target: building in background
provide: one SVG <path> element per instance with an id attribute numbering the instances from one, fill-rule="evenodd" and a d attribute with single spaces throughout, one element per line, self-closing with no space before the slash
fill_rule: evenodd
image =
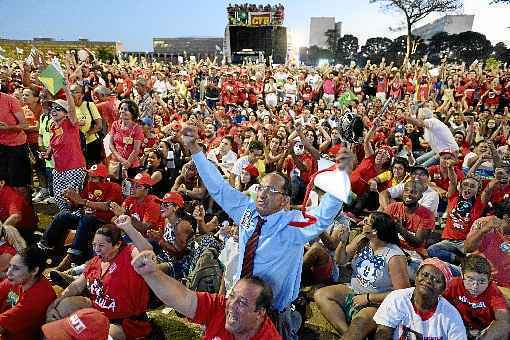
<path id="1" fill-rule="evenodd" d="M 335 22 L 335 17 L 310 17 L 309 46 L 317 46 L 321 48 L 328 48 L 326 32 L 330 30 L 336 30 L 337 36 L 341 38 L 341 30 L 342 22 Z"/>
<path id="2" fill-rule="evenodd" d="M 446 15 L 430 23 L 415 29 L 412 32 L 413 35 L 419 36 L 426 40 L 432 38 L 436 34 L 440 32 L 445 32 L 449 34 L 456 34 L 472 30 L 475 15 Z"/>
<path id="3" fill-rule="evenodd" d="M 123 51 L 123 45 L 119 42 L 97 41 L 91 41 L 87 39 L 79 39 L 75 41 L 67 41 L 57 40 L 50 38 L 35 38 L 31 40 L 0 39 L 0 47 L 5 50 L 4 54 L 6 57 L 17 58 L 24 58 L 28 56 L 33 46 L 34 47 L 45 54 L 50 51 L 58 55 L 62 55 L 69 51 L 77 51 L 81 49 L 86 48 L 93 52 L 98 56 L 103 56 L 112 57 Z"/>
<path id="4" fill-rule="evenodd" d="M 222 37 L 183 37 L 179 38 L 153 38 L 153 49 L 155 54 L 180 55 L 194 56 L 199 59 L 210 57 L 213 58 L 223 50 L 224 41 Z"/>

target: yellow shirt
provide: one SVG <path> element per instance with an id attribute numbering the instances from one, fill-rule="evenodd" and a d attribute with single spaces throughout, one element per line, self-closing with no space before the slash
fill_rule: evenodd
<path id="1" fill-rule="evenodd" d="M 83 101 L 81 105 L 76 107 L 76 113 L 80 126 L 80 131 L 85 134 L 86 138 L 86 143 L 88 144 L 96 140 L 99 137 L 95 134 L 90 135 L 88 132 L 91 128 L 92 124 L 92 120 L 101 119 L 101 116 L 96 106 L 93 102 L 89 102 L 88 106 L 90 110 L 90 114 L 87 108 L 87 102 Z"/>

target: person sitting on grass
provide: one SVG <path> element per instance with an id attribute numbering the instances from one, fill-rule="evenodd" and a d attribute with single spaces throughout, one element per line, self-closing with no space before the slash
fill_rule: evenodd
<path id="1" fill-rule="evenodd" d="M 132 262 L 133 268 L 145 281 L 161 301 L 194 322 L 206 326 L 204 339 L 243 339 L 276 340 L 282 339 L 268 315 L 273 297 L 271 288 L 261 279 L 255 276 L 240 279 L 235 285 L 228 297 L 204 292 L 196 292 L 189 289 L 179 282 L 163 273 L 158 267 L 155 254 L 150 251 L 143 251 Z"/>
<path id="2" fill-rule="evenodd" d="M 346 246 L 347 237 L 343 236 L 335 252 L 335 262 L 342 265 L 351 260 L 353 269 L 350 284 L 342 284 L 321 288 L 315 292 L 314 298 L 323 314 L 334 327 L 338 331 L 347 339 L 353 339 L 364 338 L 376 329 L 376 325 L 372 319 L 379 305 L 392 290 L 410 287 L 404 253 L 399 247 L 399 240 L 395 223 L 389 215 L 381 212 L 374 212 L 364 220 L 363 232 L 354 239 L 350 244 Z M 348 234 L 347 228 L 343 234 Z"/>
<path id="3" fill-rule="evenodd" d="M 447 300 L 457 308 L 461 315 L 469 335 L 471 339 L 489 340 L 504 339 L 510 335 L 510 315 L 506 301 L 503 295 L 495 283 L 491 278 L 491 266 L 487 259 L 479 255 L 469 255 L 465 259 L 462 265 L 462 277 L 458 277 L 454 278 L 443 295 Z"/>
<path id="4" fill-rule="evenodd" d="M 400 289 L 393 291 L 387 296 L 378 309 L 373 318 L 377 325 L 377 329 L 374 340 L 402 339 L 434 339 L 467 340 L 466 332 L 459 312 L 446 299 L 441 296 L 451 281 L 452 275 L 448 264 L 436 258 L 427 258 L 422 263 L 416 275 L 415 287 Z"/>

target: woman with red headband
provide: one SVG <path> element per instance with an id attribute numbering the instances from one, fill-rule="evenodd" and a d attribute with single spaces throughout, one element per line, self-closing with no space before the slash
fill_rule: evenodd
<path id="1" fill-rule="evenodd" d="M 396 290 L 388 294 L 372 319 L 378 324 L 375 339 L 436 339 L 463 340 L 467 339 L 466 333 L 460 313 L 441 295 L 448 286 L 452 279 L 452 274 L 447 264 L 436 258 L 429 258 L 423 261 L 416 275 L 416 287 Z"/>

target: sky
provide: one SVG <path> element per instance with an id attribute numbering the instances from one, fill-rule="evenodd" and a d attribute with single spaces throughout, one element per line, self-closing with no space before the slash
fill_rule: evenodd
<path id="1" fill-rule="evenodd" d="M 31 39 L 35 37 L 48 37 L 60 40 L 74 40 L 80 38 L 103 41 L 122 41 L 125 51 L 152 51 L 152 37 L 178 37 L 195 36 L 222 37 L 227 20 L 226 7 L 232 1 L 216 0 L 190 0 L 184 1 L 168 0 L 44 0 L 0 0 L 0 38 L 19 39 Z M 342 23 L 342 34 L 352 34 L 358 37 L 363 44 L 368 37 L 384 36 L 395 38 L 405 32 L 393 32 L 389 29 L 401 26 L 401 17 L 399 13 L 383 11 L 380 5 L 371 3 L 367 0 L 264 0 L 256 3 L 281 3 L 285 6 L 286 16 L 284 24 L 293 32 L 294 45 L 303 46 L 307 45 L 310 20 L 312 16 L 333 16 Z M 473 30 L 483 33 L 493 42 L 506 41 L 510 46 L 510 5 L 489 5 L 490 0 L 464 0 L 464 9 L 458 13 L 475 14 L 475 18 Z M 434 15 L 419 24 L 424 24 L 441 15 Z"/>

